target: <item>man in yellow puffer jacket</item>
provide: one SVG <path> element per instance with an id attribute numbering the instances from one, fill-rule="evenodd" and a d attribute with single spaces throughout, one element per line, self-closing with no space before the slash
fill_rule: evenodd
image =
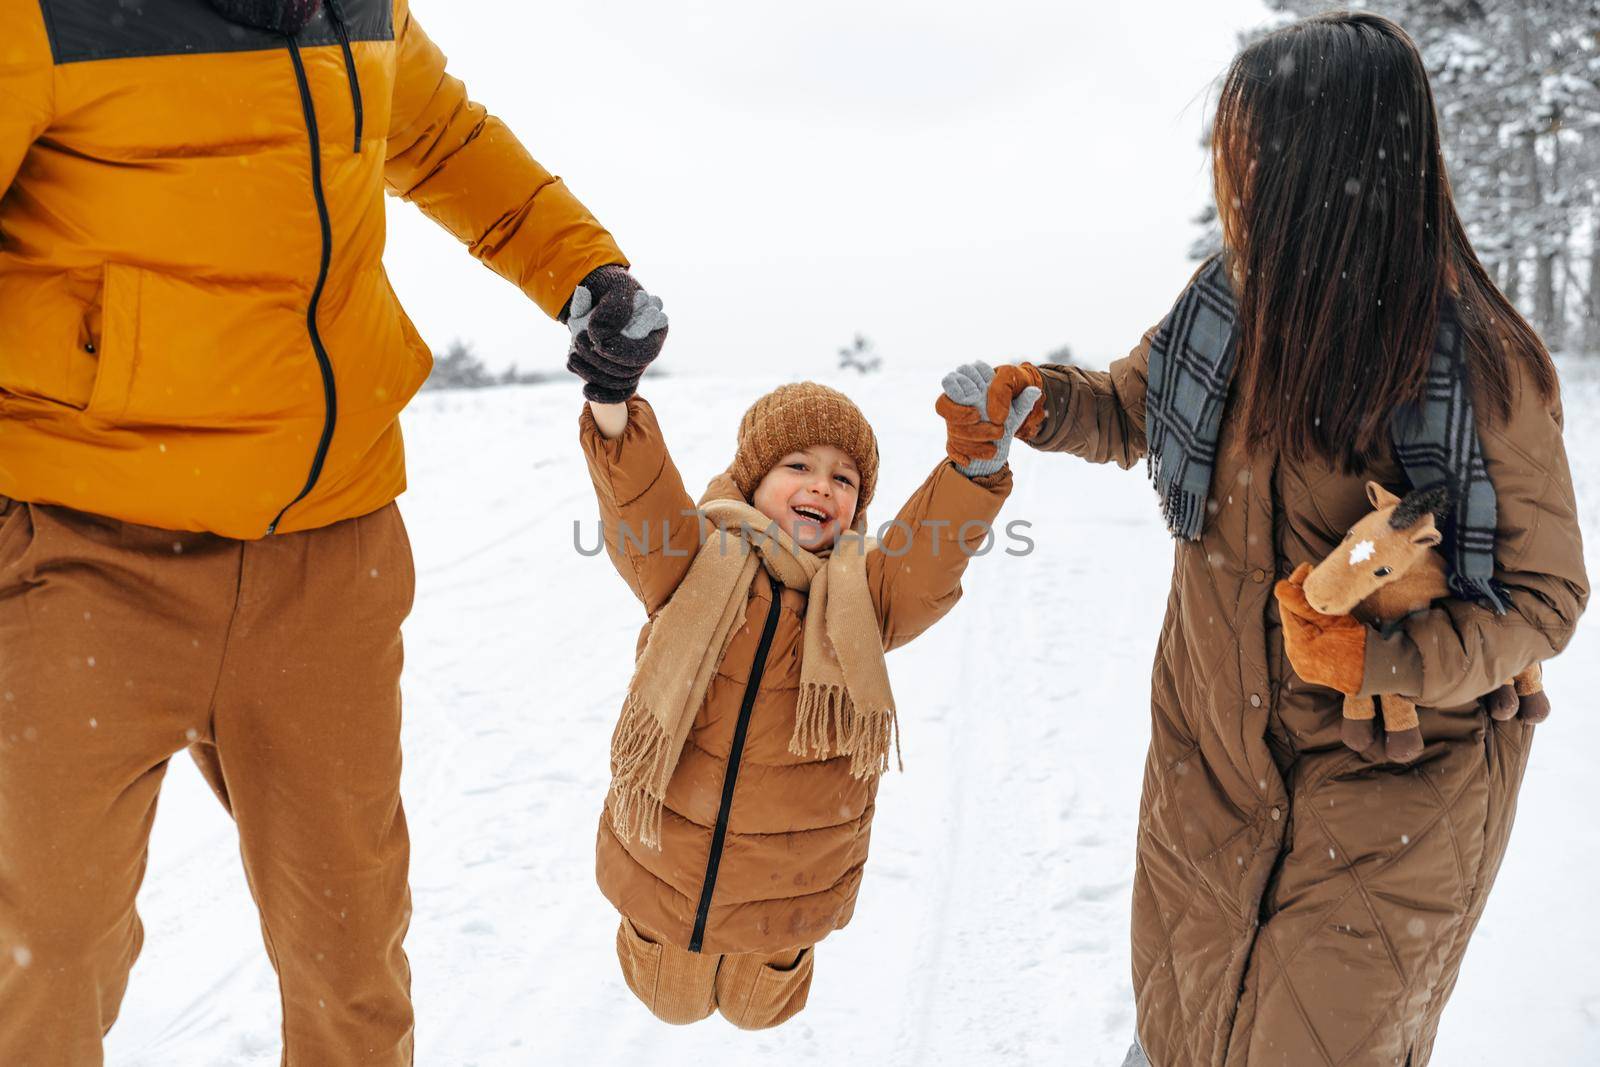
<path id="1" fill-rule="evenodd" d="M 285 1064 L 403 1064 L 413 1059 L 409 975 L 401 944 L 409 914 L 406 828 L 398 797 L 400 625 L 412 602 L 411 552 L 393 502 L 405 485 L 398 414 L 429 372 L 432 357 L 392 293 L 382 265 L 385 190 L 417 205 L 551 316 L 572 317 L 573 364 L 599 398 L 627 394 L 662 344 L 666 319 L 628 274 L 619 247 L 576 198 L 468 95 L 402 0 L 0 0 L 0 1064 L 97 1065 L 143 933 L 133 907 L 161 775 L 170 756 L 188 746 L 238 824 L 245 864 L 283 996 Z"/>

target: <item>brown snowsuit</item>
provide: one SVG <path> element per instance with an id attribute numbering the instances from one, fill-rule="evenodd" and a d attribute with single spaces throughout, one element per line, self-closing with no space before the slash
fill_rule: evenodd
<path id="1" fill-rule="evenodd" d="M 1514 369 L 1515 409 L 1507 423 L 1479 414 L 1482 447 L 1499 501 L 1496 577 L 1511 591 L 1507 616 L 1454 600 L 1411 617 L 1391 639 L 1369 638 L 1365 691 L 1398 692 L 1418 702 L 1427 750 L 1411 767 L 1370 763 L 1340 744 L 1340 694 L 1298 680 L 1284 656 L 1272 582 L 1326 555 L 1369 506 L 1364 485 L 1370 478 L 1402 493 L 1406 477 L 1391 457 L 1355 474 L 1242 449 L 1240 420 L 1225 412 L 1207 522 L 1200 540 L 1176 543 L 1172 588 L 1152 678 L 1152 731 L 1140 814 L 1132 934 L 1139 1037 L 1154 1067 L 1422 1067 L 1429 1061 L 1438 1021 L 1505 851 L 1534 728 L 1520 721 L 1492 722 L 1477 699 L 1531 663 L 1552 657 L 1566 645 L 1589 594 L 1558 404 L 1546 404 L 1521 366 Z M 1045 421 L 1031 445 L 1129 468 L 1143 457 L 1146 377 L 1151 330 L 1133 352 L 1104 372 L 1046 365 Z"/>
<path id="2" fill-rule="evenodd" d="M 786 959 L 756 981 L 779 993 L 776 969 L 850 920 L 867 853 L 877 779 L 853 777 L 848 757 L 823 760 L 792 753 L 806 595 L 786 588 L 773 603 L 774 584 L 763 570 L 752 584 L 745 616 L 720 663 L 670 782 L 658 849 L 619 839 L 603 814 L 597 840 L 597 879 L 602 890 L 628 921 L 618 935 L 624 965 L 643 954 L 654 967 L 653 942 L 680 950 Z M 649 404 L 637 396 L 628 402 L 629 420 L 622 437 L 606 440 L 585 406 L 579 432 L 600 506 L 608 555 L 652 618 L 669 600 L 695 557 L 701 527 Z M 961 596 L 960 577 L 1012 488 L 1010 469 L 974 481 L 943 460 L 905 505 L 865 564 L 886 650 L 904 645 L 946 614 Z M 642 653 L 652 624 L 647 621 L 637 644 Z M 809 978 L 810 952 L 798 959 Z M 648 530 L 647 551 L 636 539 Z"/>

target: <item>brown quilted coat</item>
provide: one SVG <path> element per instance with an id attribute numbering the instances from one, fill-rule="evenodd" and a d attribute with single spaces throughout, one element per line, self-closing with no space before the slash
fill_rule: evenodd
<path id="1" fill-rule="evenodd" d="M 1139 823 L 1131 941 L 1139 1036 L 1153 1067 L 1422 1067 L 1429 1062 L 1439 1018 L 1505 851 L 1534 726 L 1490 721 L 1476 700 L 1531 662 L 1548 659 L 1567 645 L 1589 593 L 1558 404 L 1546 404 L 1519 366 L 1514 414 L 1498 426 L 1479 414 L 1482 445 L 1499 502 L 1496 576 L 1509 588 L 1514 608 L 1504 617 L 1455 600 L 1411 617 L 1393 639 L 1368 641 L 1367 686 L 1416 698 L 1428 748 L 1412 767 L 1370 763 L 1339 744 L 1340 696 L 1298 680 L 1285 659 L 1271 585 L 1302 562 L 1320 560 L 1369 507 L 1363 485 L 1371 477 L 1400 493 L 1407 481 L 1392 459 L 1350 476 L 1318 464 L 1241 451 L 1239 421 L 1225 414 L 1209 517 L 1198 542 L 1177 542 L 1171 592 L 1152 677 L 1152 729 Z M 1131 468 L 1141 457 L 1150 332 L 1133 352 L 1104 372 L 1045 366 L 1047 416 L 1032 445 Z"/>
<path id="2" fill-rule="evenodd" d="M 852 777 L 849 757 L 822 760 L 790 753 L 799 686 L 806 596 L 784 588 L 743 732 L 741 711 L 771 612 L 773 584 L 761 570 L 752 584 L 745 616 L 719 665 L 669 785 L 659 850 L 617 838 L 603 814 L 597 837 L 597 880 L 608 899 L 634 923 L 677 946 L 712 953 L 771 952 L 815 943 L 850 920 L 866 859 L 877 782 Z M 692 562 L 699 534 L 693 508 L 649 404 L 637 396 L 629 401 L 629 422 L 621 438 L 605 440 L 585 405 L 579 434 L 600 505 L 608 555 L 652 618 L 665 605 Z M 967 556 L 986 536 L 974 526 L 958 541 L 963 522 L 992 523 L 1012 486 L 1009 468 L 983 479 L 969 479 L 943 460 L 905 504 L 879 549 L 867 554 L 867 576 L 886 651 L 904 645 L 946 614 L 958 602 Z M 721 849 L 714 850 L 719 816 L 726 829 Z M 637 643 L 642 653 L 652 623 L 647 621 Z M 648 552 L 637 543 L 648 529 Z M 733 767 L 732 794 L 724 794 Z"/>

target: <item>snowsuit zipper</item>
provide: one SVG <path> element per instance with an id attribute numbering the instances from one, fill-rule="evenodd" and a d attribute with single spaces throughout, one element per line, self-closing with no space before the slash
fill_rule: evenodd
<path id="1" fill-rule="evenodd" d="M 346 18 L 344 13 L 342 0 L 328 0 L 329 14 L 340 40 L 350 87 L 354 117 L 354 140 L 353 151 L 356 155 L 361 152 L 364 119 L 363 106 L 358 74 L 353 56 Z"/>
<path id="2" fill-rule="evenodd" d="M 323 344 L 317 324 L 317 312 L 330 269 L 332 252 L 332 236 L 330 216 L 323 186 L 319 135 L 314 103 L 304 65 L 297 42 L 291 36 L 287 41 L 299 88 L 310 149 L 312 185 L 321 232 L 321 256 L 318 276 L 307 308 L 306 319 L 308 333 L 318 364 L 324 390 L 325 410 L 324 425 L 305 485 L 296 497 L 283 507 L 267 528 L 267 535 L 273 534 L 287 510 L 309 494 L 320 476 L 332 439 L 337 419 L 337 394 L 331 361 Z"/>
<path id="3" fill-rule="evenodd" d="M 705 877 L 688 950 L 697 953 L 701 951 L 724 845 L 735 787 L 754 702 L 780 614 L 781 591 L 779 586 L 774 580 L 771 584 L 771 607 L 753 661 L 750 675 L 745 688 L 724 779 L 721 800 L 710 849 Z"/>

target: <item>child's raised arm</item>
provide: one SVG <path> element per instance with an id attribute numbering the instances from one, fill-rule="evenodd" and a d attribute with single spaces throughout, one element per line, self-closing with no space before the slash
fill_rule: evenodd
<path id="1" fill-rule="evenodd" d="M 588 408 L 602 436 L 609 440 L 619 438 L 627 426 L 628 418 L 627 402 L 613 403 L 602 403 L 588 400 Z"/>
<path id="2" fill-rule="evenodd" d="M 687 572 L 699 546 L 700 520 L 669 453 L 651 406 L 636 395 L 623 404 L 588 403 L 580 414 L 580 438 L 599 505 L 606 550 L 616 569 L 652 615 L 666 603 Z"/>
<path id="3" fill-rule="evenodd" d="M 992 525 L 1013 485 L 1010 467 L 980 478 L 967 478 L 948 460 L 943 460 L 907 501 L 866 560 L 868 587 L 878 614 L 885 650 L 900 647 L 922 633 L 949 612 L 962 595 L 961 580 L 970 558 L 978 553 L 992 532 Z"/>
<path id="4" fill-rule="evenodd" d="M 1007 458 L 1011 441 L 1020 428 L 1027 427 L 1041 393 L 1032 367 L 1003 367 L 996 371 L 981 363 L 965 365 L 946 377 L 937 409 L 947 422 L 949 459 L 940 463 L 885 530 L 878 548 L 867 557 L 868 582 L 878 611 L 886 650 L 905 644 L 942 618 L 960 598 L 962 576 L 972 556 L 995 549 L 999 537 L 992 526 L 1013 484 Z"/>

